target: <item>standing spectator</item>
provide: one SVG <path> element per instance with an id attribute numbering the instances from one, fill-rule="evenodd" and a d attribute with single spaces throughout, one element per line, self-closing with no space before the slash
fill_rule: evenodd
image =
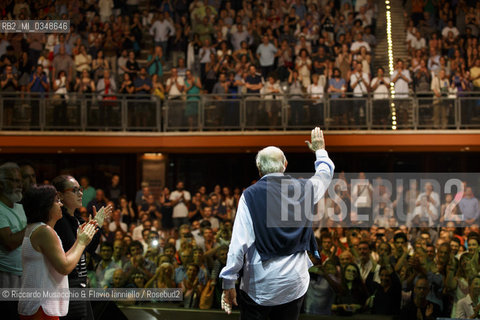
<path id="1" fill-rule="evenodd" d="M 289 95 L 288 100 L 290 103 L 290 125 L 300 125 L 304 120 L 304 112 L 303 107 L 305 103 L 304 96 L 304 88 L 300 79 L 299 74 L 297 70 L 293 70 L 289 68 L 289 75 L 288 79 L 289 89 L 288 93 Z"/>
<path id="2" fill-rule="evenodd" d="M 109 62 L 105 59 L 103 50 L 98 50 L 96 58 L 92 61 L 92 67 L 91 72 L 93 73 L 94 81 L 98 81 L 98 79 L 104 76 L 104 71 L 106 70 L 110 70 Z"/>
<path id="3" fill-rule="evenodd" d="M 281 100 L 280 102 L 282 92 L 280 86 L 278 82 L 272 74 L 270 74 L 267 79 L 267 81 L 264 87 L 264 98 L 267 99 L 265 106 L 265 110 L 267 114 L 268 124 L 270 127 L 270 129 L 274 129 L 279 119 L 279 114 L 281 106 Z"/>
<path id="4" fill-rule="evenodd" d="M 295 68 L 298 72 L 300 76 L 303 86 L 306 88 L 310 85 L 311 81 L 310 77 L 312 65 L 312 61 L 308 55 L 308 53 L 305 49 L 301 49 L 299 55 L 295 61 Z"/>
<path id="5" fill-rule="evenodd" d="M 151 94 L 153 85 L 151 79 L 148 75 L 145 67 L 141 67 L 138 77 L 134 80 L 135 91 L 137 95 L 142 95 L 136 99 L 146 100 L 150 98 L 149 95 Z M 148 114 L 154 111 L 150 110 L 151 104 L 147 103 L 139 103 L 136 109 L 131 109 L 132 113 L 131 115 L 136 127 L 142 126 L 145 127 L 148 125 Z"/>
<path id="6" fill-rule="evenodd" d="M 118 57 L 117 62 L 117 74 L 120 78 L 124 73 L 128 73 L 129 70 L 127 69 L 126 65 L 129 58 L 128 57 L 128 51 L 125 49 L 121 51 L 121 55 Z"/>
<path id="7" fill-rule="evenodd" d="M 99 123 L 100 126 L 106 125 L 107 127 L 110 126 L 115 125 L 115 121 L 115 114 L 112 111 L 113 107 L 117 105 L 115 96 L 117 89 L 116 83 L 114 79 L 111 75 L 109 69 L 105 69 L 103 72 L 103 77 L 98 81 L 96 89 L 99 95 L 99 100 L 101 100 L 100 112 Z"/>
<path id="8" fill-rule="evenodd" d="M 124 73 L 123 76 L 123 80 L 119 90 L 119 93 L 122 94 L 130 95 L 135 93 L 135 87 L 132 81 L 131 82 L 130 74 L 128 73 Z"/>
<path id="9" fill-rule="evenodd" d="M 345 79 L 341 77 L 341 72 L 339 68 L 334 67 L 332 76 L 329 80 L 328 86 L 328 91 L 330 95 L 331 113 L 335 120 L 336 124 L 348 125 L 348 118 L 347 116 L 348 108 L 345 108 L 345 103 L 338 99 L 344 98 L 347 90 L 347 85 Z"/>
<path id="10" fill-rule="evenodd" d="M 268 36 L 263 36 L 261 44 L 257 48 L 256 53 L 261 69 L 262 76 L 265 80 L 269 74 L 274 70 L 274 66 L 276 54 L 278 50 L 277 49 L 274 44 L 270 43 Z"/>
<path id="11" fill-rule="evenodd" d="M 353 118 L 353 123 L 358 125 L 362 125 L 362 120 L 365 119 L 365 101 L 364 97 L 368 94 L 370 81 L 369 77 L 367 73 L 363 72 L 363 67 L 361 63 L 357 61 L 355 68 L 351 74 L 350 79 L 350 86 L 353 90 L 353 97 L 358 98 L 353 101 L 354 105 L 348 113 L 351 121 Z"/>
<path id="12" fill-rule="evenodd" d="M 371 52 L 371 48 L 369 44 L 365 41 L 363 39 L 362 33 L 357 33 L 355 39 L 355 41 L 351 44 L 350 49 L 351 53 L 355 56 L 352 58 L 356 59 L 356 54 L 357 56 L 360 52 L 360 49 L 364 46 L 369 54 Z"/>
<path id="13" fill-rule="evenodd" d="M 103 23 L 107 22 L 112 14 L 112 10 L 114 7 L 114 1 L 112 0 L 99 0 L 98 6 L 99 8 L 100 17 L 102 22 Z"/>
<path id="14" fill-rule="evenodd" d="M 480 57 L 477 57 L 477 59 L 475 59 L 475 64 L 470 70 L 470 81 L 472 81 L 474 91 L 480 91 Z"/>
<path id="15" fill-rule="evenodd" d="M 96 91 L 94 82 L 90 77 L 89 71 L 85 70 L 83 70 L 79 78 L 76 79 L 76 82 L 74 87 L 74 91 L 85 94 L 91 94 L 95 92 Z"/>
<path id="16" fill-rule="evenodd" d="M 58 77 L 54 80 L 52 84 L 52 88 L 55 93 L 54 97 L 53 124 L 57 126 L 68 126 L 67 109 L 67 95 L 70 90 L 70 83 L 67 79 L 67 73 L 63 70 L 58 71 Z"/>
<path id="17" fill-rule="evenodd" d="M 58 77 L 58 73 L 63 70 L 66 74 L 66 79 L 69 83 L 73 80 L 74 74 L 75 65 L 73 60 L 70 55 L 67 55 L 65 51 L 65 47 L 63 46 L 59 48 L 59 52 L 55 57 L 53 60 L 52 69 L 52 79 L 56 79 Z"/>
<path id="18" fill-rule="evenodd" d="M 316 124 L 325 121 L 324 116 L 324 106 L 323 108 L 324 100 L 324 96 L 326 80 L 324 75 L 313 74 L 312 78 L 312 82 L 307 88 L 307 93 L 312 102 L 311 101 L 310 109 L 309 118 L 311 122 L 310 123 Z"/>
<path id="19" fill-rule="evenodd" d="M 32 98 L 31 105 L 31 112 L 30 125 L 34 127 L 39 127 L 40 123 L 39 122 L 39 109 L 40 99 L 44 98 L 46 92 L 48 92 L 50 87 L 47 77 L 43 71 L 43 65 L 37 65 L 36 71 L 32 73 L 30 79 L 30 83 L 28 84 L 28 88 L 30 92 L 34 93 Z"/>
<path id="20" fill-rule="evenodd" d="M 458 302 L 455 318 L 463 318 L 474 319 L 479 317 L 480 308 L 480 304 L 478 302 L 480 298 L 480 276 L 476 275 L 470 280 L 469 285 L 469 292 L 467 296 L 460 300 Z"/>
<path id="21" fill-rule="evenodd" d="M 83 44 L 80 47 L 80 52 L 76 55 L 74 60 L 75 62 L 75 68 L 77 72 L 77 75 L 81 74 L 84 70 L 90 72 L 92 59 L 91 55 L 87 54 L 86 48 Z"/>
<path id="22" fill-rule="evenodd" d="M 100 255 L 101 259 L 96 266 L 95 270 L 98 288 L 106 288 L 110 286 L 112 281 L 113 276 L 113 272 L 120 267 L 112 260 L 113 252 L 113 247 L 111 243 L 107 242 L 103 242 L 100 246 Z"/>
<path id="23" fill-rule="evenodd" d="M 181 99 L 183 93 L 185 89 L 185 85 L 184 78 L 179 76 L 177 68 L 171 68 L 171 76 L 167 80 L 165 84 L 165 91 L 167 95 L 167 105 L 169 116 L 169 125 L 177 126 L 181 126 L 183 117 L 182 112 L 183 101 Z"/>
<path id="24" fill-rule="evenodd" d="M 440 316 L 441 312 L 440 306 L 437 304 L 426 299 L 430 289 L 430 285 L 429 281 L 425 276 L 421 275 L 422 276 L 417 277 L 411 297 L 407 303 L 402 307 L 401 312 L 400 318 L 403 319 L 417 320 L 426 319 L 435 319 Z"/>
<path id="25" fill-rule="evenodd" d="M 118 207 L 120 198 L 123 194 L 122 187 L 120 184 L 120 177 L 117 173 L 112 175 L 111 183 L 107 186 L 106 191 L 106 195 L 109 200 L 115 203 L 116 207 L 117 205 Z"/>
<path id="26" fill-rule="evenodd" d="M 146 67 L 148 68 L 148 73 L 150 76 L 157 75 L 158 77 L 162 77 L 163 73 L 163 67 L 165 63 L 163 55 L 163 48 L 160 46 L 155 46 L 153 52 L 149 55 L 147 59 L 147 63 Z"/>
<path id="27" fill-rule="evenodd" d="M 479 208 L 479 204 L 478 199 L 474 196 L 473 191 L 471 187 L 466 187 L 464 197 L 460 201 L 458 205 L 461 213 L 463 214 L 463 219 L 467 225 L 476 224 L 478 223 L 479 214 L 480 214 Z"/>
<path id="28" fill-rule="evenodd" d="M 242 47 L 241 43 L 246 41 L 247 45 L 247 46 L 252 44 L 253 40 L 248 31 L 244 29 L 244 25 L 242 23 L 238 24 L 237 25 L 236 31 L 232 31 L 230 38 L 231 43 L 233 47 L 234 52 L 240 50 Z"/>
<path id="29" fill-rule="evenodd" d="M 101 189 L 97 189 L 96 192 L 95 198 L 90 201 L 86 206 L 87 210 L 90 215 L 94 216 L 94 213 L 100 210 L 100 208 L 108 206 L 107 205 L 107 200 L 105 196 L 104 191 Z"/>
<path id="30" fill-rule="evenodd" d="M 190 131 L 192 131 L 195 123 L 197 122 L 195 118 L 198 114 L 199 111 L 200 91 L 202 88 L 202 84 L 198 77 L 194 77 L 191 70 L 187 70 L 186 74 L 185 85 L 185 91 L 187 95 L 187 102 L 185 111 L 185 115 L 187 122 Z"/>
<path id="31" fill-rule="evenodd" d="M 247 118 L 252 120 L 251 125 L 257 125 L 259 113 L 262 111 L 258 105 L 257 101 L 247 101 L 252 100 L 258 99 L 260 91 L 263 87 L 262 78 L 256 71 L 256 67 L 254 65 L 250 65 L 248 74 L 245 79 L 245 86 L 247 90 L 247 94 L 249 94 L 246 99 L 246 108 Z"/>
<path id="32" fill-rule="evenodd" d="M 169 52 L 168 51 L 168 42 L 169 38 L 175 36 L 175 32 L 176 32 L 175 28 L 169 20 L 165 19 L 163 12 L 159 12 L 157 20 L 153 24 L 150 28 L 149 32 L 154 38 L 154 46 L 161 46 L 166 57 L 168 57 Z"/>
<path id="33" fill-rule="evenodd" d="M 389 114 L 389 96 L 390 78 L 384 75 L 384 70 L 381 66 L 377 71 L 377 77 L 373 78 L 370 84 L 371 89 L 373 92 L 373 116 L 375 120 L 375 124 L 381 124 L 385 126 L 387 125 L 387 118 Z"/>
<path id="34" fill-rule="evenodd" d="M 140 68 L 136 59 L 135 53 L 134 51 L 130 51 L 128 55 L 128 59 L 126 63 L 126 67 L 127 71 L 125 72 L 129 73 L 131 79 L 134 81 L 137 76 L 137 75 L 140 70 Z"/>
<path id="35" fill-rule="evenodd" d="M 229 82 L 227 82 L 226 74 L 223 72 L 219 74 L 218 82 L 216 82 L 211 93 L 217 96 L 215 96 L 216 113 L 219 120 L 216 124 L 218 125 L 223 124 L 227 124 L 227 117 L 233 116 L 233 114 L 227 114 L 228 109 L 227 108 L 228 104 L 225 102 L 226 96 L 228 93 L 229 86 Z"/>
<path id="36" fill-rule="evenodd" d="M 441 69 L 438 74 L 438 76 L 433 77 L 431 85 L 431 89 L 434 93 L 433 111 L 433 115 L 434 127 L 438 129 L 439 128 L 446 129 L 448 122 L 448 116 L 449 110 L 451 103 L 448 99 L 448 92 L 450 87 L 450 83 L 446 73 L 445 69 Z"/>
<path id="37" fill-rule="evenodd" d="M 0 76 L 0 85 L 3 101 L 3 110 L 5 119 L 3 125 L 8 127 L 8 126 L 12 125 L 13 121 L 14 110 L 15 104 L 15 100 L 10 100 L 7 98 L 12 97 L 12 98 L 16 96 L 14 93 L 18 90 L 19 85 L 17 77 L 13 72 L 13 65 L 8 65 L 4 67 L 4 72 Z M 11 93 L 11 95 L 8 94 Z"/>
<path id="38" fill-rule="evenodd" d="M 0 166 L 0 284 L 2 288 L 21 288 L 22 264 L 22 260 L 21 256 L 22 252 L 21 246 L 23 241 L 27 224 L 27 219 L 22 205 L 18 203 L 22 200 L 22 182 L 20 170 L 17 164 L 9 162 Z M 18 319 L 17 310 L 18 301 L 16 302 L 0 302 L 4 315 L 9 319 Z"/>
<path id="39" fill-rule="evenodd" d="M 96 192 L 95 188 L 90 185 L 90 181 L 88 177 L 84 176 L 80 178 L 80 184 L 82 192 L 82 207 L 87 207 L 88 203 L 95 198 Z"/>
<path id="40" fill-rule="evenodd" d="M 184 181 L 179 181 L 176 186 L 176 190 L 172 191 L 170 195 L 171 205 L 173 208 L 173 221 L 174 227 L 178 228 L 181 224 L 188 224 L 188 206 L 191 199 L 190 193 L 184 189 Z"/>
<path id="41" fill-rule="evenodd" d="M 58 235 L 53 228 L 62 217 L 61 205 L 56 190 L 53 186 L 46 185 L 38 187 L 34 186 L 26 193 L 24 204 L 29 224 L 23 242 L 22 261 L 24 266 L 21 289 L 35 288 L 59 294 L 57 290 L 68 289 L 69 285 L 67 275 L 76 268 L 85 248 L 89 244 L 97 230 L 94 222 L 77 226 L 77 238 L 70 250 L 65 251 Z M 69 311 L 69 298 L 52 299 L 44 298 L 40 300 L 22 299 L 19 304 L 18 311 L 22 317 L 43 319 L 61 316 L 66 316 Z"/>
<path id="42" fill-rule="evenodd" d="M 395 94 L 395 98 L 404 99 L 408 98 L 409 85 L 412 81 L 409 70 L 404 68 L 404 62 L 400 59 L 398 59 L 396 68 L 391 77 L 394 84 Z M 409 105 L 409 101 L 397 101 L 397 104 L 399 116 L 396 118 L 399 119 L 398 123 L 406 124 L 408 121 Z"/>
<path id="43" fill-rule="evenodd" d="M 363 308 L 368 294 L 358 268 L 356 264 L 350 263 L 343 268 L 340 290 L 336 296 L 335 302 L 332 306 L 332 310 L 341 315 L 345 314 L 359 313 Z"/>
<path id="44" fill-rule="evenodd" d="M 205 82 L 206 76 L 206 65 L 212 62 L 212 53 L 214 58 L 215 56 L 215 49 L 211 46 L 209 38 L 202 41 L 202 46 L 199 51 L 200 73 L 201 79 L 204 83 Z"/>
<path id="45" fill-rule="evenodd" d="M 21 175 L 23 183 L 22 184 L 22 190 L 23 194 L 31 187 L 37 184 L 35 171 L 31 163 L 25 162 L 19 164 L 20 170 Z"/>

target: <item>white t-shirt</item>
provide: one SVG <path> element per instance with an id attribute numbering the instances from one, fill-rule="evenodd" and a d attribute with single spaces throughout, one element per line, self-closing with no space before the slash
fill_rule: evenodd
<path id="1" fill-rule="evenodd" d="M 367 73 L 363 72 L 360 76 L 358 72 L 352 73 L 352 74 L 350 78 L 350 84 L 352 85 L 357 82 L 361 78 L 359 77 L 363 78 L 363 82 L 358 82 L 353 91 L 355 97 L 358 97 L 368 93 L 368 89 L 366 84 L 369 84 L 369 78 Z"/>
<path id="2" fill-rule="evenodd" d="M 181 201 L 175 205 L 173 209 L 173 210 L 172 218 L 183 218 L 188 217 L 188 209 L 185 203 L 186 202 Z M 185 190 L 181 191 L 175 190 L 170 195 L 170 199 L 171 201 L 175 201 L 179 199 L 183 193 L 184 196 L 184 200 L 187 201 L 191 200 L 191 197 L 189 192 Z"/>
<path id="3" fill-rule="evenodd" d="M 407 95 L 409 90 L 408 86 L 408 82 L 406 81 L 402 78 L 398 78 L 398 79 L 395 83 L 395 95 L 398 96 L 403 96 Z M 411 79 L 409 70 L 404 69 L 402 72 L 403 76 L 410 80 L 411 82 Z M 397 75 L 399 71 L 397 70 L 396 69 L 392 75 L 393 80 Z"/>
<path id="4" fill-rule="evenodd" d="M 389 97 L 389 92 L 390 78 L 388 77 L 383 77 L 383 80 L 384 84 L 379 84 L 377 88 L 375 90 L 373 94 L 373 98 L 376 99 L 388 99 Z M 370 85 L 372 88 L 380 81 L 378 77 L 374 77 L 376 78 L 373 78 Z"/>
<path id="5" fill-rule="evenodd" d="M 177 85 L 174 84 L 172 78 L 168 78 L 166 82 L 166 84 L 167 88 L 170 84 L 172 84 L 170 89 L 168 93 L 169 96 L 180 96 L 182 93 L 178 90 Z M 177 77 L 177 82 L 179 86 L 184 86 L 184 79 L 181 77 Z"/>

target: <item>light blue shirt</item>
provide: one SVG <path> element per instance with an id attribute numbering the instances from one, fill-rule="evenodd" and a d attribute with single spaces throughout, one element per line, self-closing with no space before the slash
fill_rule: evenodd
<path id="1" fill-rule="evenodd" d="M 220 276 L 223 280 L 223 289 L 230 289 L 235 287 L 235 283 L 239 276 L 239 271 L 243 268 L 243 276 L 240 285 L 240 289 L 246 292 L 257 304 L 265 306 L 273 306 L 288 303 L 303 296 L 307 291 L 310 278 L 308 269 L 313 265 L 308 256 L 306 251 L 286 256 L 277 257 L 263 262 L 255 246 L 255 236 L 250 213 L 243 195 L 240 199 L 234 224 L 226 265 L 221 271 Z M 329 159 L 327 151 L 323 150 L 316 150 L 315 175 L 310 179 L 314 189 L 315 204 L 322 198 L 332 179 L 334 168 L 333 162 Z"/>
<path id="2" fill-rule="evenodd" d="M 479 208 L 478 199 L 474 197 L 472 198 L 462 198 L 459 203 L 458 205 L 464 217 L 464 219 L 477 219 L 479 216 Z"/>
<path id="3" fill-rule="evenodd" d="M 263 43 L 258 46 L 256 53 L 260 55 L 259 60 L 261 66 L 271 66 L 274 64 L 275 56 L 277 49 L 274 45 L 270 43 L 268 45 L 264 45 Z"/>

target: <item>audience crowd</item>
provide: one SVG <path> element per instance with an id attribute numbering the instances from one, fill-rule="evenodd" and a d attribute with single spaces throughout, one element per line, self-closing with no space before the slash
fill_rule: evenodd
<path id="1" fill-rule="evenodd" d="M 314 225 L 321 260 L 312 257 L 315 266 L 310 269 L 310 285 L 305 298 L 304 309 L 306 313 L 347 315 L 361 313 L 399 315 L 403 318 L 416 319 L 443 317 L 478 317 L 480 290 L 480 251 L 479 205 L 470 182 L 463 182 L 463 193 L 440 195 L 430 182 L 421 186 L 417 180 L 410 180 L 408 187 L 391 190 L 379 178 L 359 173 L 356 181 L 346 178 L 341 172 L 334 186 L 335 194 L 327 194 L 317 207 L 320 218 Z M 113 209 L 110 219 L 103 222 L 98 248 L 87 251 L 86 264 L 89 286 L 99 288 L 181 288 L 184 294 L 183 307 L 204 309 L 219 308 L 222 286 L 219 272 L 225 264 L 237 205 L 242 193 L 241 188 L 216 185 L 211 191 L 204 186 L 191 188 L 179 180 L 173 188 L 164 187 L 157 194 L 152 193 L 148 183 L 144 182 L 133 198 L 125 197 L 121 176 L 113 174 L 110 184 L 98 189 L 90 185 L 87 177 L 81 177 L 79 187 L 62 190 L 63 198 L 70 193 L 82 198 L 82 205 L 75 213 L 86 220 L 103 206 L 111 205 Z M 20 164 L 20 171 L 11 165 L 0 167 L 0 202 L 13 189 L 27 191 L 36 181 L 35 170 L 28 164 Z M 6 245 L 2 239 L 2 254 L 21 248 L 21 242 L 12 242 L 5 253 Z M 326 219 L 333 214 L 347 213 L 342 222 L 337 219 Z M 16 226 L 0 219 L 2 228 Z M 368 222 L 358 222 L 360 216 L 368 216 Z M 0 264 L 1 271 L 10 272 L 7 266 Z"/>
<path id="2" fill-rule="evenodd" d="M 480 90 L 480 46 L 478 39 L 480 8 L 474 1 L 463 0 L 453 3 L 445 0 L 434 2 L 418 0 L 406 1 L 408 60 L 396 62 L 394 74 L 388 75 L 382 67 L 372 71 L 372 56 L 376 46 L 375 30 L 378 7 L 374 0 L 350 1 L 322 1 L 286 0 L 266 1 L 141 1 L 137 0 L 121 1 L 40 1 L 31 3 L 23 0 L 10 1 L 0 15 L 5 19 L 71 19 L 71 28 L 69 34 L 27 34 L 12 33 L 0 35 L 1 93 L 16 91 L 42 94 L 50 92 L 57 101 L 68 100 L 71 93 L 96 93 L 99 100 L 112 100 L 116 94 L 151 95 L 170 100 L 183 99 L 194 101 L 185 107 L 185 118 L 193 118 L 198 112 L 199 94 L 214 93 L 219 100 L 225 93 L 234 98 L 240 94 L 261 95 L 275 100 L 275 94 L 288 94 L 294 99 L 309 99 L 314 101 L 308 109 L 295 107 L 295 101 L 291 101 L 293 122 L 301 125 L 300 119 L 322 114 L 322 99 L 328 95 L 335 100 L 344 97 L 363 97 L 370 93 L 376 101 L 380 123 L 388 123 L 389 107 L 385 101 L 390 95 L 390 85 L 394 85 L 396 98 L 406 97 L 409 92 L 416 92 L 419 96 L 434 97 L 433 110 L 435 126 L 444 128 L 451 120 L 451 101 L 442 98 L 467 95 L 461 92 Z M 366 117 L 363 105 L 347 107 L 341 101 L 333 101 L 331 116 L 339 123 L 345 125 Z M 14 108 L 7 104 L 5 114 L 6 123 L 11 124 Z M 264 106 L 270 122 L 274 121 L 275 108 Z M 464 119 L 473 117 L 473 108 L 465 108 Z M 408 115 L 400 111 L 399 122 Z M 33 117 L 38 117 L 37 111 L 32 110 Z"/>

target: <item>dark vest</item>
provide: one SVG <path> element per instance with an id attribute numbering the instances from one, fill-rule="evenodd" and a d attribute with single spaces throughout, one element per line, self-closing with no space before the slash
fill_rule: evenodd
<path id="1" fill-rule="evenodd" d="M 310 182 L 304 179 L 294 179 L 289 176 L 284 175 L 280 176 L 265 176 L 256 183 L 245 190 L 243 194 L 252 219 L 255 236 L 255 245 L 263 261 L 276 257 L 289 255 L 306 250 L 318 256 L 318 247 L 313 232 L 311 219 L 307 219 L 306 211 L 314 212 L 313 193 L 313 188 Z M 288 221 L 284 220 L 288 216 Z"/>

